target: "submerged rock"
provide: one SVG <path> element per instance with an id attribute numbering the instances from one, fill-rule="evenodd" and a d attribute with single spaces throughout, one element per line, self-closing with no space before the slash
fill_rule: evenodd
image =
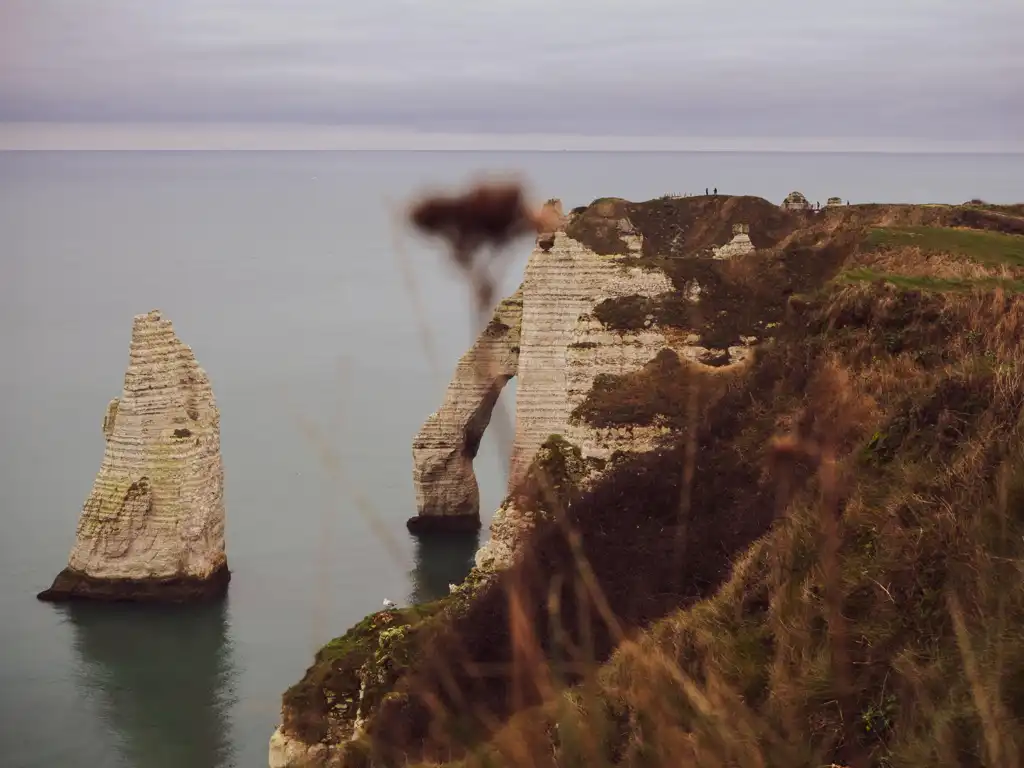
<path id="1" fill-rule="evenodd" d="M 156 310 L 134 318 L 129 364 L 121 397 L 110 402 L 102 423 L 106 444 L 100 471 L 84 504 L 68 565 L 38 599 L 50 601 L 81 599 L 182 602 L 221 596 L 231 577 L 227 566 L 224 540 L 223 473 L 220 452 L 219 414 L 207 374 L 198 365 L 191 349 L 178 339 L 171 324 Z"/>

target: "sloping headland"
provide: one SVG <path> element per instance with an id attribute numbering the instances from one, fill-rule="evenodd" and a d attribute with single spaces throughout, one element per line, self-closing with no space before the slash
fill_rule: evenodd
<path id="1" fill-rule="evenodd" d="M 373 614 L 320 650 L 304 677 L 283 695 L 282 724 L 271 740 L 271 765 L 648 766 L 824 766 L 1017 765 L 1024 742 L 1024 432 L 1024 211 L 1017 205 L 831 205 L 818 212 L 750 197 L 706 196 L 633 202 L 607 197 L 571 212 L 553 235 L 539 239 L 518 293 L 501 305 L 475 349 L 497 349 L 500 360 L 480 383 L 478 367 L 460 364 L 441 412 L 461 416 L 428 421 L 415 452 L 419 516 L 478 516 L 472 458 L 500 385 L 517 376 L 516 431 L 509 492 L 470 576 L 452 594 L 430 604 Z"/>

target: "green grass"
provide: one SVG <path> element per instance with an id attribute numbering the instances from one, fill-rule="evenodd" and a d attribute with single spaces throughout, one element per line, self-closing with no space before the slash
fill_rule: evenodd
<path id="1" fill-rule="evenodd" d="M 870 248 L 916 246 L 927 252 L 946 253 L 967 258 L 982 264 L 995 265 L 1024 266 L 1024 237 L 983 230 L 972 230 L 935 227 L 908 227 L 904 228 L 874 228 L 868 234 L 865 244 Z"/>
<path id="2" fill-rule="evenodd" d="M 872 282 L 878 280 L 883 280 L 901 289 L 936 292 L 959 292 L 977 289 L 991 290 L 999 288 L 1011 293 L 1024 293 L 1024 281 L 991 277 L 973 279 L 941 278 L 929 276 L 916 276 L 882 272 L 868 268 L 857 268 L 843 273 L 837 280 L 844 282 Z"/>

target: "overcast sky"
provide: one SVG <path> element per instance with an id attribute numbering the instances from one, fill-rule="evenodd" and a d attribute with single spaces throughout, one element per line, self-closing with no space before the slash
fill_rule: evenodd
<path id="1" fill-rule="evenodd" d="M 0 123 L 306 124 L 464 133 L 813 139 L 830 138 L 1007 143 L 1024 140 L 1024 0 L 707 0 L 161 0 L 0 0 Z"/>

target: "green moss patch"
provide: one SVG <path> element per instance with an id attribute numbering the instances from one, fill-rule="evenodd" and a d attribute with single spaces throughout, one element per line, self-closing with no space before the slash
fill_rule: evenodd
<path id="1" fill-rule="evenodd" d="M 878 271 L 870 268 L 856 268 L 845 272 L 839 276 L 841 280 L 849 282 L 865 281 L 870 282 L 879 281 L 886 282 L 905 290 L 940 292 L 961 292 L 975 290 L 991 290 L 999 288 L 1005 291 L 1016 293 L 1024 292 L 1024 281 L 1004 278 L 988 277 L 971 279 L 963 278 L 942 278 L 930 276 L 917 276 Z"/>
<path id="2" fill-rule="evenodd" d="M 900 228 L 872 228 L 865 237 L 865 245 L 869 248 L 917 247 L 926 252 L 945 253 L 963 257 L 987 265 L 1024 266 L 1024 237 L 1000 232 L 940 227 L 904 227 Z"/>
<path id="3" fill-rule="evenodd" d="M 376 710 L 385 696 L 419 653 L 419 643 L 424 629 L 454 599 L 444 598 L 433 603 L 394 611 L 381 611 L 367 616 L 342 636 L 331 641 L 317 652 L 314 662 L 300 682 L 288 689 L 283 698 L 284 727 L 308 743 L 344 741 L 353 734 L 351 730 L 358 713 L 364 718 Z"/>

